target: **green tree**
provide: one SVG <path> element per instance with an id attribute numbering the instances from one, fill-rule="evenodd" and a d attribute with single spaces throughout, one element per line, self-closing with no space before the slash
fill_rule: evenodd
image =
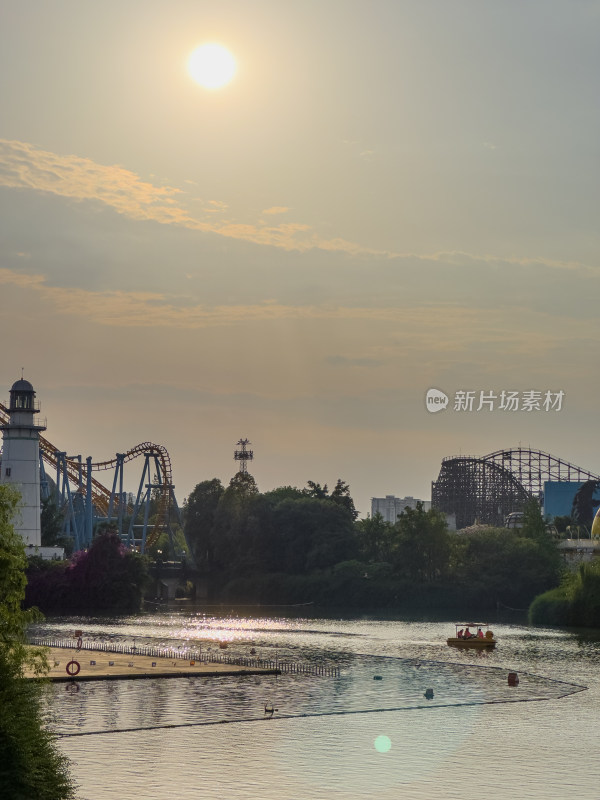
<path id="1" fill-rule="evenodd" d="M 534 624 L 566 625 L 592 627 L 600 627 L 600 560 L 596 559 L 592 562 L 581 564 L 576 572 L 567 572 L 563 575 L 560 586 L 535 597 L 529 609 L 529 621 Z"/>
<path id="2" fill-rule="evenodd" d="M 281 556 L 281 570 L 292 573 L 305 573 L 317 569 L 328 568 L 339 562 L 353 559 L 356 553 L 356 543 L 352 517 L 345 508 L 328 500 L 306 497 L 301 499 L 283 501 L 274 509 L 274 525 L 278 542 L 277 549 Z"/>
<path id="3" fill-rule="evenodd" d="M 138 611 L 141 605 L 143 591 L 149 579 L 148 570 L 148 557 L 128 550 L 121 542 L 115 531 L 108 529 L 96 534 L 89 550 L 76 553 L 69 562 L 40 562 L 30 564 L 28 568 L 28 583 L 26 591 L 26 601 L 28 605 L 36 605 L 47 611 L 68 611 L 72 613 L 91 611 L 115 611 L 124 613 Z"/>
<path id="4" fill-rule="evenodd" d="M 74 788 L 70 778 L 67 759 L 56 749 L 53 736 L 43 725 L 41 707 L 41 686 L 23 676 L 26 666 L 40 676 L 47 670 L 47 661 L 43 651 L 28 648 L 26 644 L 26 627 L 41 616 L 33 609 L 24 612 L 21 608 L 25 592 L 25 571 L 26 561 L 23 543 L 12 527 L 12 520 L 18 507 L 19 497 L 9 486 L 0 485 L 0 709 L 0 797 L 16 800 L 29 800 L 34 797 L 40 800 L 66 800 L 74 797 Z"/>
<path id="5" fill-rule="evenodd" d="M 357 542 L 361 557 L 369 562 L 391 562 L 395 532 L 391 523 L 387 522 L 380 513 L 376 512 L 373 516 L 356 522 Z"/>
<path id="6" fill-rule="evenodd" d="M 534 540 L 540 549 L 542 569 L 548 569 L 556 576 L 560 575 L 562 568 L 562 561 L 554 538 L 542 516 L 540 506 L 536 500 L 532 499 L 525 504 L 524 509 L 523 526 L 518 533 L 523 537 Z"/>
<path id="7" fill-rule="evenodd" d="M 483 607 L 493 607 L 499 603 L 514 608 L 525 608 L 536 594 L 556 585 L 561 570 L 560 557 L 555 546 L 548 547 L 546 542 L 522 534 L 522 529 L 488 528 L 474 533 L 457 536 L 453 553 L 453 576 Z"/>
<path id="8" fill-rule="evenodd" d="M 65 518 L 64 511 L 59 507 L 53 494 L 41 501 L 41 542 L 42 546 L 53 546 L 65 548 L 65 552 L 68 556 L 72 554 L 74 543 L 73 538 L 65 535 L 64 530 Z"/>
<path id="9" fill-rule="evenodd" d="M 397 533 L 393 544 L 392 557 L 399 573 L 410 579 L 422 582 L 431 582 L 443 577 L 447 571 L 450 551 L 450 538 L 445 517 L 442 513 L 432 509 L 424 512 L 423 503 L 418 502 L 416 509 L 406 507 L 403 513 L 399 516 L 394 528 Z"/>
<path id="10" fill-rule="evenodd" d="M 353 520 L 356 520 L 358 513 L 355 508 L 353 500 L 350 494 L 349 485 L 340 479 L 338 479 L 336 485 L 331 493 L 330 498 L 331 500 L 345 508 L 350 514 Z"/>
<path id="11" fill-rule="evenodd" d="M 263 501 L 252 475 L 240 471 L 233 476 L 228 486 L 219 499 L 214 515 L 214 522 L 211 535 L 213 548 L 212 553 L 214 566 L 225 576 L 242 574 L 258 568 L 260 557 L 258 553 L 253 552 L 253 546 L 260 535 L 260 520 L 263 514 L 257 510 Z"/>
<path id="12" fill-rule="evenodd" d="M 280 502 L 287 499 L 300 499 L 303 497 L 307 496 L 307 491 L 299 488 L 287 485 L 285 486 L 279 487 L 264 493 L 264 497 L 272 506 L 276 506 Z"/>
<path id="13" fill-rule="evenodd" d="M 326 499 L 329 497 L 328 492 L 328 487 L 326 483 L 323 487 L 318 483 L 309 480 L 307 483 L 307 496 L 318 499 Z"/>
<path id="14" fill-rule="evenodd" d="M 58 539 L 62 537 L 64 525 L 64 516 L 57 504 L 55 497 L 51 495 L 41 501 L 41 540 L 42 546 L 55 546 Z"/>
<path id="15" fill-rule="evenodd" d="M 188 498 L 184 506 L 184 527 L 185 537 L 192 551 L 192 556 L 198 565 L 210 566 L 214 559 L 214 550 L 213 529 L 216 511 L 220 500 L 225 490 L 218 478 L 200 482 L 194 489 Z"/>
<path id="16" fill-rule="evenodd" d="M 95 536 L 88 551 L 77 553 L 69 568 L 69 573 L 73 607 L 82 610 L 135 612 L 140 608 L 144 588 L 149 579 L 147 557 L 131 551 L 125 547 L 114 530 L 105 530 Z"/>
<path id="17" fill-rule="evenodd" d="M 580 487 L 575 495 L 573 502 L 571 515 L 575 523 L 587 527 L 591 526 L 594 515 L 594 508 L 598 505 L 598 500 L 594 498 L 595 493 L 600 487 L 600 481 L 592 480 L 588 480 Z"/>
<path id="18" fill-rule="evenodd" d="M 520 531 L 520 535 L 538 541 L 544 541 L 548 538 L 546 532 L 546 525 L 542 516 L 539 503 L 535 499 L 531 499 L 525 503 L 523 510 L 523 525 Z"/>
<path id="19" fill-rule="evenodd" d="M 231 478 L 228 489 L 237 494 L 238 498 L 244 499 L 252 496 L 258 494 L 258 488 L 255 479 L 250 473 L 239 471 Z"/>

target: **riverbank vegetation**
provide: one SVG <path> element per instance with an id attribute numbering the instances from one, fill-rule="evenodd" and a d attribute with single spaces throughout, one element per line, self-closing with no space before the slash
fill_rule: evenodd
<path id="1" fill-rule="evenodd" d="M 529 620 L 531 624 L 567 626 L 600 627 L 600 561 L 581 564 L 576 572 L 569 572 L 565 574 L 559 586 L 536 597 L 529 609 Z"/>
<path id="2" fill-rule="evenodd" d="M 149 580 L 147 559 L 139 554 L 128 550 L 122 543 L 116 533 L 109 529 L 97 534 L 88 550 L 78 552 L 67 561 L 44 561 L 40 559 L 30 559 L 27 570 L 26 605 L 38 607 L 44 612 L 77 614 L 91 612 L 133 613 L 141 608 L 144 587 Z"/>
<path id="3" fill-rule="evenodd" d="M 526 510 L 524 528 L 516 530 L 480 528 L 464 533 L 449 532 L 443 515 L 434 510 L 406 509 L 393 526 L 379 515 L 358 521 L 348 485 L 339 479 L 332 491 L 311 480 L 303 490 L 287 485 L 261 495 L 251 475 L 238 473 L 226 489 L 217 478 L 199 483 L 189 497 L 184 510 L 184 529 L 196 565 L 208 577 L 212 602 L 279 604 L 314 603 L 327 606 L 392 608 L 404 611 L 450 609 L 467 613 L 506 607 L 526 610 L 534 596 L 558 584 L 562 562 L 535 503 Z"/>
<path id="4" fill-rule="evenodd" d="M 41 617 L 35 609 L 22 610 L 26 581 L 25 572 L 26 560 L 23 542 L 20 536 L 14 532 L 11 521 L 18 511 L 19 495 L 6 485 L 0 485 L 0 760 L 0 797 L 12 800 L 68 800 L 75 796 L 66 758 L 57 750 L 52 736 L 43 724 L 41 686 L 39 682 L 23 678 L 24 668 L 28 667 L 41 677 L 48 668 L 43 650 L 26 647 L 26 628 Z"/>

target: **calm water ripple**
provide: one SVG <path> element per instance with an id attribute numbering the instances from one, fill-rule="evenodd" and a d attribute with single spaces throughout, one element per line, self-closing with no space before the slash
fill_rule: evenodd
<path id="1" fill-rule="evenodd" d="M 227 641 L 229 655 L 246 655 L 253 646 L 261 657 L 312 663 L 335 663 L 341 667 L 340 678 L 293 675 L 81 683 L 75 694 L 64 685 L 49 687 L 49 704 L 61 747 L 71 757 L 82 800 L 114 800 L 132 796 L 143 799 L 175 795 L 179 798 L 258 798 L 284 800 L 300 798 L 457 798 L 470 800 L 492 791 L 498 799 L 552 800 L 568 796 L 598 800 L 600 773 L 594 754 L 600 699 L 600 643 L 597 636 L 503 624 L 494 627 L 500 643 L 495 652 L 480 654 L 448 648 L 444 641 L 451 626 L 443 623 L 221 616 L 185 612 L 110 620 L 56 620 L 46 623 L 40 632 L 62 637 L 81 627 L 91 639 L 199 648 L 218 647 L 217 640 Z M 507 686 L 507 671 L 519 672 L 519 687 Z M 426 687 L 434 689 L 433 701 L 423 698 Z M 272 716 L 263 710 L 267 702 L 277 709 Z"/>

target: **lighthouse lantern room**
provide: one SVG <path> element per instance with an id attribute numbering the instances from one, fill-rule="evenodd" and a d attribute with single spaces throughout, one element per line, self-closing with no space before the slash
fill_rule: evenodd
<path id="1" fill-rule="evenodd" d="M 0 470 L 0 483 L 11 484 L 21 493 L 21 501 L 14 524 L 15 530 L 20 533 L 26 545 L 36 547 L 41 546 L 39 447 L 39 436 L 41 431 L 45 430 L 45 425 L 35 423 L 35 415 L 39 413 L 39 404 L 35 399 L 35 392 L 31 383 L 23 378 L 14 383 L 10 391 L 9 414 L 9 422 L 0 426 L 3 434 L 3 449 Z"/>

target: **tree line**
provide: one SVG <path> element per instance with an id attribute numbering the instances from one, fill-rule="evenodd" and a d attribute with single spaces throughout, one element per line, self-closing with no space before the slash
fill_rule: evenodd
<path id="1" fill-rule="evenodd" d="M 434 510 L 406 508 L 393 525 L 380 516 L 358 520 L 348 484 L 339 479 L 331 491 L 324 485 L 309 480 L 305 488 L 285 486 L 260 494 L 252 476 L 241 472 L 234 476 L 226 488 L 217 477 L 197 484 L 184 505 L 184 532 L 196 566 L 208 577 L 212 601 L 221 602 L 297 603 L 312 602 L 333 605 L 407 608 L 441 608 L 488 609 L 500 606 L 525 609 L 537 594 L 557 585 L 562 562 L 534 501 L 526 510 L 524 528 L 516 530 L 487 528 L 468 533 L 449 532 L 444 515 Z"/>

